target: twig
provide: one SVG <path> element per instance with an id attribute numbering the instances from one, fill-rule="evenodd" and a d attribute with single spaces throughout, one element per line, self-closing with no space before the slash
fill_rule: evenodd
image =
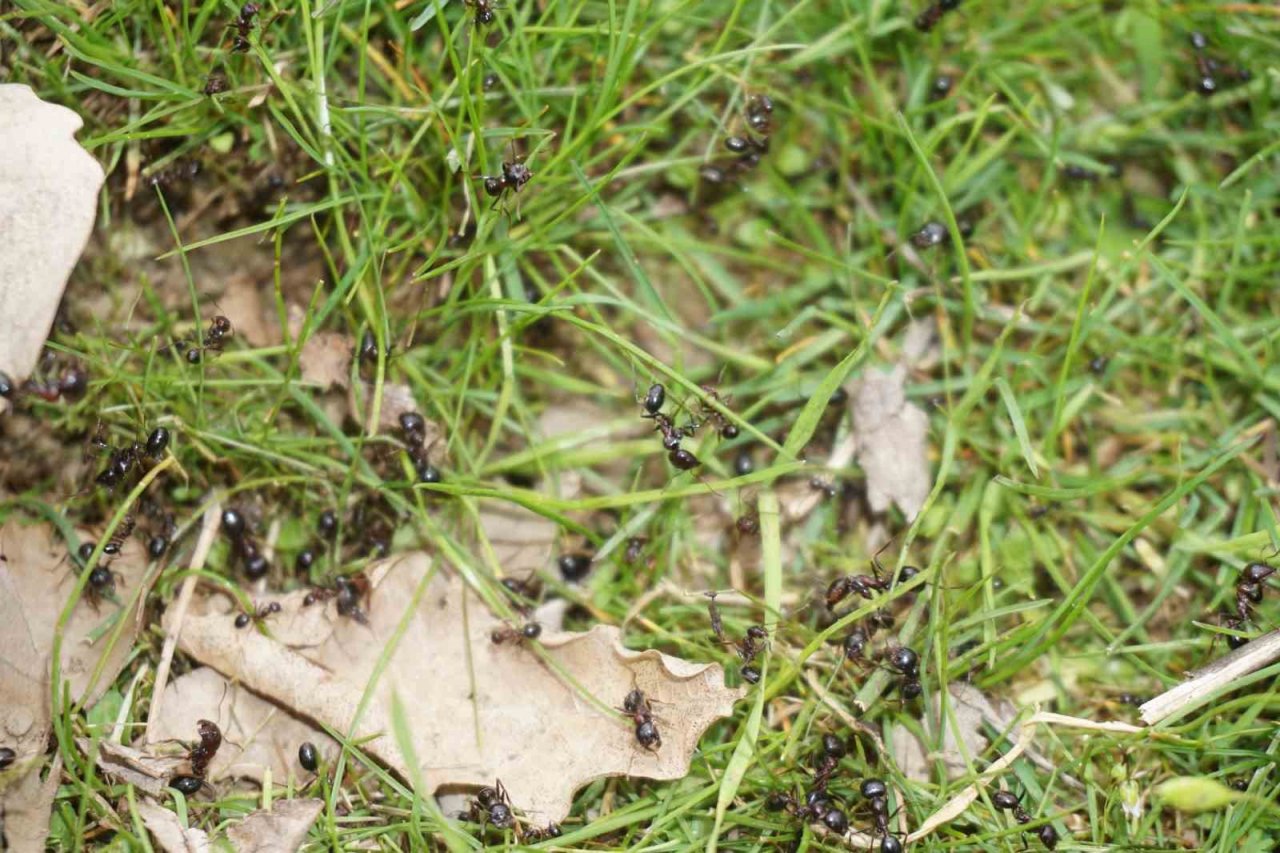
<path id="1" fill-rule="evenodd" d="M 1192 678 L 1157 696 L 1140 706 L 1140 714 L 1145 724 L 1154 725 L 1172 716 L 1196 707 L 1221 688 L 1280 659 L 1280 628 L 1248 642 L 1247 644 L 1194 673 Z"/>
<path id="2" fill-rule="evenodd" d="M 159 712 L 180 630 L 197 584 L 196 574 L 190 574 L 184 581 L 175 605 L 175 616 L 165 640 L 157 670 L 145 733 L 145 741 L 152 744 L 156 741 L 154 725 L 159 716 Z M 195 570 L 202 569 L 220 526 L 221 516 L 221 505 L 216 501 L 206 512 L 192 558 L 191 569 Z"/>

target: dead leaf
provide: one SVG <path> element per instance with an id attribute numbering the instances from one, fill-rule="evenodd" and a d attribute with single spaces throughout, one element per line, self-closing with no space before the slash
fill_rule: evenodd
<path id="1" fill-rule="evenodd" d="M 64 542 L 46 525 L 22 526 L 15 517 L 0 528 L 0 654 L 0 727 L 5 744 L 17 753 L 16 765 L 44 755 L 49 729 L 50 673 L 54 634 L 58 619 L 78 580 Z M 76 604 L 64 632 L 61 669 L 73 699 L 91 705 L 110 685 L 126 663 L 138 630 L 136 612 L 126 610 L 124 604 L 133 600 L 140 608 L 143 597 L 137 589 L 145 574 L 146 560 L 139 542 L 129 539 L 111 567 L 115 573 L 115 601 L 104 598 L 96 603 L 86 597 Z M 120 636 L 112 643 L 112 629 L 92 643 L 90 635 L 122 621 Z M 101 660 L 103 670 L 95 682 L 92 677 Z M 92 541 L 87 532 L 81 532 L 81 540 Z"/>
<path id="2" fill-rule="evenodd" d="M 80 117 L 68 109 L 39 100 L 27 85 L 0 85 L 0 307 L 0 369 L 18 382 L 28 376 L 37 363 L 68 278 L 89 238 L 95 220 L 97 195 L 105 176 L 99 164 L 74 141 L 74 133 L 83 125 Z"/>
<path id="3" fill-rule="evenodd" d="M 0 846 L 12 853 L 40 853 L 46 849 L 46 840 L 49 834 L 49 816 L 61 776 L 61 759 L 56 755 L 47 774 L 42 776 L 43 762 L 32 764 L 21 777 L 5 788 L 3 798 L 0 798 Z"/>
<path id="4" fill-rule="evenodd" d="M 215 722 L 222 732 L 224 742 L 208 768 L 208 777 L 214 781 L 226 778 L 248 778 L 260 782 L 269 768 L 272 780 L 282 781 L 292 776 L 308 781 L 315 775 L 302 769 L 298 762 L 298 749 L 304 741 L 313 743 L 326 763 L 333 761 L 339 752 L 338 744 L 324 733 L 278 706 L 227 680 L 213 668 L 201 667 L 171 682 L 160 705 L 160 716 L 151 722 L 153 740 L 194 741 L 198 720 L 205 719 Z"/>
<path id="5" fill-rule="evenodd" d="M 303 381 L 315 384 L 326 390 L 335 387 L 346 390 L 350 383 L 350 371 L 354 341 L 349 335 L 334 332 L 322 331 L 311 336 L 305 342 L 299 355 L 299 365 Z"/>
<path id="6" fill-rule="evenodd" d="M 868 502 L 874 512 L 884 512 L 894 502 L 910 521 L 916 517 L 933 484 L 927 458 L 926 440 L 929 422 L 923 410 L 905 400 L 906 369 L 900 365 L 889 371 L 871 371 L 856 384 L 851 406 L 857 446 L 858 461 L 865 473 Z"/>
<path id="7" fill-rule="evenodd" d="M 920 717 L 927 727 L 935 725 L 941 719 L 942 739 L 940 752 L 934 752 L 905 726 L 894 723 L 892 743 L 894 758 L 905 777 L 916 781 L 933 781 L 933 769 L 936 762 L 941 762 L 949 779 L 956 779 L 969 773 L 964 756 L 974 759 L 987 748 L 987 740 L 980 731 L 992 705 L 981 692 L 970 684 L 954 681 L 950 686 L 951 706 L 955 716 L 956 726 L 947 718 L 940 718 L 939 694 L 935 693 L 928 697 L 930 712 Z M 936 734 L 926 729 L 929 744 L 936 740 Z M 956 727 L 959 727 L 960 739 L 956 739 Z"/>
<path id="8" fill-rule="evenodd" d="M 132 747 L 106 740 L 97 742 L 96 766 L 98 770 L 117 782 L 129 784 L 154 797 L 162 796 L 172 778 L 189 768 L 185 754 L 157 755 L 141 751 Z M 91 755 L 95 745 L 89 738 L 77 738 L 77 743 L 84 755 Z"/>
<path id="9" fill-rule="evenodd" d="M 931 315 L 911 320 L 903 336 L 901 347 L 902 360 L 907 365 L 915 369 L 928 369 L 936 365 L 941 356 L 941 349 L 937 323 Z"/>
<path id="10" fill-rule="evenodd" d="M 554 522 L 526 508 L 503 501 L 499 502 L 484 502 L 478 514 L 482 531 L 492 547 L 498 564 L 506 576 L 521 579 L 548 566 L 552 558 L 559 529 Z"/>
<path id="11" fill-rule="evenodd" d="M 185 828 L 174 812 L 150 800 L 142 799 L 137 802 L 136 809 L 144 824 L 159 846 L 167 853 L 203 853 L 212 849 L 207 833 L 197 828 Z"/>
<path id="12" fill-rule="evenodd" d="M 365 602 L 368 624 L 337 614 L 335 600 L 303 608 L 304 590 L 267 599 L 281 602 L 282 612 L 270 618 L 271 637 L 256 631 L 235 629 L 230 614 L 196 606 L 186 616 L 179 639 L 181 650 L 270 699 L 339 731 L 350 732 L 367 686 L 377 683 L 352 736 L 367 740 L 362 748 L 408 778 L 419 777 L 431 795 L 446 786 L 482 786 L 501 779 L 518 810 L 534 823 L 561 820 L 569 811 L 574 791 L 596 778 L 625 775 L 671 780 L 686 775 L 698 738 L 713 721 L 730 714 L 744 690 L 724 688 L 722 667 L 622 648 L 618 629 L 602 625 L 585 634 L 544 632 L 538 647 L 491 641 L 492 631 L 505 627 L 456 576 L 435 569 L 428 554 L 416 553 L 376 563 L 368 572 L 372 591 Z M 632 721 L 615 710 L 635 686 L 649 696 L 664 743 L 654 752 L 639 747 Z M 404 710 L 419 772 L 411 774 L 392 734 L 391 709 L 397 698 Z M 379 681 L 374 677 L 386 648 L 394 648 Z M 407 607 L 415 611 L 398 637 Z"/>
<path id="13" fill-rule="evenodd" d="M 241 337 L 253 347 L 265 347 L 280 343 L 282 339 L 273 300 L 269 302 L 262 293 L 258 281 L 252 276 L 242 273 L 236 273 L 226 278 L 224 291 L 217 303 L 223 314 L 231 320 L 235 334 Z"/>
<path id="14" fill-rule="evenodd" d="M 324 804 L 321 799 L 296 799 L 276 802 L 271 810 L 257 810 L 228 830 L 227 835 L 239 853 L 292 853 L 300 848 L 315 821 L 323 810 Z"/>

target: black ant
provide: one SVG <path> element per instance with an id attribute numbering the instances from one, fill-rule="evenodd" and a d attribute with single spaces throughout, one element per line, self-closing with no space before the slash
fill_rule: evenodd
<path id="1" fill-rule="evenodd" d="M 259 608 L 253 613 L 243 612 L 237 615 L 234 624 L 237 629 L 242 629 L 248 626 L 252 622 L 257 622 L 260 626 L 267 616 L 281 612 L 281 605 L 277 602 L 272 602 Z"/>
<path id="2" fill-rule="evenodd" d="M 702 404 L 702 417 L 712 419 L 718 424 L 721 437 L 727 440 L 735 439 L 739 434 L 739 428 L 716 409 L 708 405 L 705 400 Z M 699 386 L 708 397 L 722 405 L 727 406 L 728 398 L 722 398 L 715 388 L 704 384 Z"/>
<path id="3" fill-rule="evenodd" d="M 764 136 L 768 136 L 772 129 L 772 115 L 774 111 L 774 103 L 768 95 L 756 94 L 748 99 L 746 110 L 748 126 L 754 131 Z"/>
<path id="4" fill-rule="evenodd" d="M 654 418 L 659 414 L 665 403 L 666 395 L 665 387 L 662 384 L 654 383 L 649 388 L 643 401 L 644 414 L 641 417 Z"/>
<path id="5" fill-rule="evenodd" d="M 825 791 L 832 777 L 838 768 L 840 761 L 847 753 L 847 749 L 843 740 L 836 735 L 828 733 L 822 736 L 822 747 L 817 758 L 813 784 L 813 790 Z"/>
<path id="6" fill-rule="evenodd" d="M 212 319 L 204 340 L 206 349 L 221 351 L 227 341 L 235 334 L 230 320 L 222 315 L 216 315 Z"/>
<path id="7" fill-rule="evenodd" d="M 111 538 L 103 548 L 103 554 L 114 557 L 119 556 L 124 545 L 136 526 L 136 513 L 130 511 L 116 529 Z"/>
<path id="8" fill-rule="evenodd" d="M 560 555 L 556 562 L 562 578 L 567 582 L 574 583 L 579 582 L 588 575 L 592 565 L 592 558 L 590 554 L 581 552 L 573 552 Z"/>
<path id="9" fill-rule="evenodd" d="M 126 479 L 130 471 L 139 465 L 142 448 L 137 443 L 113 450 L 109 458 L 107 466 L 96 478 L 96 482 L 111 492 Z"/>
<path id="10" fill-rule="evenodd" d="M 200 742 L 190 750 L 188 757 L 191 768 L 192 775 L 200 779 L 205 778 L 209 764 L 213 759 L 221 746 L 223 738 L 219 727 L 212 721 L 202 719 L 197 721 L 197 731 Z"/>
<path id="11" fill-rule="evenodd" d="M 215 72 L 208 75 L 206 82 L 202 90 L 203 94 L 210 97 L 226 92 L 230 88 L 224 75 Z"/>
<path id="12" fill-rule="evenodd" d="M 246 52 L 250 49 L 249 35 L 254 25 L 255 20 L 260 10 L 259 3 L 247 2 L 241 8 L 238 16 L 230 26 L 238 31 L 234 38 L 232 52 Z"/>
<path id="13" fill-rule="evenodd" d="M 541 635 L 542 627 L 538 622 L 529 622 L 518 629 L 511 626 L 505 626 L 499 629 L 495 629 L 491 634 L 491 641 L 495 644 L 513 643 L 520 644 L 526 641 L 537 639 Z"/>
<path id="14" fill-rule="evenodd" d="M 632 564 L 637 563 L 643 555 L 643 550 L 648 541 L 646 537 L 631 537 L 628 541 L 626 549 L 624 553 L 624 559 L 627 563 Z"/>
<path id="15" fill-rule="evenodd" d="M 299 763 L 306 771 L 313 773 L 317 771 L 319 763 L 319 754 L 316 746 L 310 742 L 304 742 L 300 745 L 298 753 Z"/>
<path id="16" fill-rule="evenodd" d="M 507 791 L 500 781 L 495 781 L 495 787 L 481 787 L 470 807 L 469 818 L 475 822 L 492 824 L 496 828 L 503 830 L 509 829 L 515 826 L 515 817 Z"/>
<path id="17" fill-rule="evenodd" d="M 654 420 L 655 424 L 655 431 L 662 432 L 662 441 L 664 449 L 673 452 L 679 448 L 681 442 L 685 436 L 685 432 L 682 428 L 676 427 L 670 418 L 661 412 L 650 415 L 643 415 Z"/>
<path id="18" fill-rule="evenodd" d="M 655 751 L 661 747 L 662 743 L 660 734 L 654 722 L 651 706 L 643 691 L 638 688 L 633 688 L 624 699 L 621 710 L 633 719 L 635 726 L 635 737 L 642 747 L 650 751 Z"/>
<path id="19" fill-rule="evenodd" d="M 1243 630 L 1253 619 L 1253 605 L 1261 603 L 1265 592 L 1265 581 L 1278 570 L 1274 567 L 1260 562 L 1251 562 L 1241 570 L 1235 590 L 1235 615 L 1227 614 L 1223 620 L 1226 627 L 1234 631 Z M 1227 637 L 1228 646 L 1234 651 L 1247 643 L 1249 639 L 1232 634 Z"/>
<path id="20" fill-rule="evenodd" d="M 203 779 L 192 775 L 180 775 L 172 778 L 169 782 L 169 787 L 174 789 L 189 797 L 195 794 L 206 784 Z"/>
<path id="21" fill-rule="evenodd" d="M 713 633 L 719 642 L 723 644 L 728 642 L 724 634 L 722 617 L 715 600 L 718 593 L 714 592 L 703 593 L 708 597 L 708 612 L 711 628 Z"/>
<path id="22" fill-rule="evenodd" d="M 910 241 L 915 248 L 922 250 L 933 248 L 946 242 L 949 238 L 949 233 L 945 225 L 934 221 L 928 221 L 919 230 L 910 235 Z"/>
<path id="23" fill-rule="evenodd" d="M 551 822 L 544 828 L 532 828 L 523 830 L 523 840 L 530 842 L 535 842 L 547 839 L 560 837 L 562 833 L 561 827 L 556 822 Z"/>
<path id="24" fill-rule="evenodd" d="M 502 172 L 500 176 L 483 176 L 483 184 L 486 194 L 495 199 L 495 206 L 507 192 L 518 193 L 534 175 L 524 163 L 518 160 L 502 162 Z"/>
<path id="25" fill-rule="evenodd" d="M 541 586 L 535 574 L 531 574 L 523 580 L 511 577 L 503 578 L 501 582 L 502 586 L 513 595 L 521 599 L 521 605 L 526 607 L 530 604 L 537 601 L 541 592 Z"/>
<path id="26" fill-rule="evenodd" d="M 848 830 L 849 824 L 847 815 L 843 810 L 831 804 L 830 798 L 824 791 L 812 790 L 806 797 L 805 805 L 800 805 L 793 795 L 781 792 L 773 792 L 766 799 L 764 806 L 768 812 L 787 811 L 797 819 L 820 822 L 831 831 L 842 834 Z"/>
<path id="27" fill-rule="evenodd" d="M 861 659 L 871 639 L 866 629 L 859 625 L 855 625 L 841 643 L 845 661 Z"/>
<path id="28" fill-rule="evenodd" d="M 919 677 L 919 657 L 915 651 L 905 646 L 898 646 L 889 650 L 886 658 L 891 669 L 902 676 L 899 687 L 902 698 L 907 701 L 919 697 L 923 691 Z"/>
<path id="29" fill-rule="evenodd" d="M 464 0 L 465 5 L 474 9 L 473 22 L 476 26 L 485 26 L 491 24 L 496 20 L 495 5 L 489 0 Z"/>
<path id="30" fill-rule="evenodd" d="M 1014 818 L 1019 824 L 1024 825 L 1031 821 L 1031 817 L 1022 806 L 1020 797 L 1007 790 L 997 790 L 992 795 L 992 803 L 997 809 L 1012 812 Z M 1034 830 L 1034 834 L 1048 850 L 1054 850 L 1059 840 L 1059 835 L 1050 823 L 1046 823 Z"/>
<path id="31" fill-rule="evenodd" d="M 1253 77 L 1247 69 L 1229 64 L 1221 63 L 1207 53 L 1208 41 L 1201 32 L 1192 32 L 1189 36 L 1194 53 L 1197 72 L 1196 91 L 1203 96 L 1210 96 L 1219 90 L 1218 73 L 1223 72 L 1229 77 L 1234 78 L 1237 83 L 1246 83 Z"/>
<path id="32" fill-rule="evenodd" d="M 930 32 L 947 12 L 954 11 L 960 4 L 960 0 L 934 0 L 934 2 L 916 17 L 914 23 L 916 29 L 922 32 Z"/>
<path id="33" fill-rule="evenodd" d="M 337 612 L 341 615 L 349 617 L 361 624 L 368 625 L 368 618 L 360 606 L 361 599 L 367 594 L 369 587 L 368 580 L 362 575 L 358 574 L 351 576 L 341 576 L 336 579 Z"/>
<path id="34" fill-rule="evenodd" d="M 185 340 L 179 340 L 174 343 L 174 349 L 184 350 L 184 358 L 190 364 L 195 365 L 201 363 L 205 352 L 209 351 L 218 352 L 222 351 L 226 343 L 234 334 L 234 330 L 230 320 L 222 315 L 217 315 L 211 319 L 209 328 L 205 333 L 203 346 L 189 346 Z"/>
<path id="35" fill-rule="evenodd" d="M 881 853 L 902 853 L 904 848 L 901 842 L 890 832 L 888 824 L 889 819 L 888 808 L 888 787 L 884 781 L 877 779 L 866 779 L 861 785 L 860 792 L 865 799 L 872 813 L 876 834 L 882 836 L 880 848 Z"/>

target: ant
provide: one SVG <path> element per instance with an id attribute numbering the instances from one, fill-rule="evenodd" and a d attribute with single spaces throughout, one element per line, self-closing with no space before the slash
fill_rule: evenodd
<path id="1" fill-rule="evenodd" d="M 1226 627 L 1232 630 L 1241 630 L 1251 622 L 1253 617 L 1253 605 L 1261 603 L 1264 597 L 1266 580 L 1277 572 L 1277 568 L 1261 562 L 1253 562 L 1246 565 L 1241 571 L 1235 589 L 1235 615 L 1227 614 L 1223 620 Z M 1248 642 L 1247 638 L 1229 635 L 1227 639 L 1229 648 L 1233 650 L 1240 648 Z"/>
<path id="2" fill-rule="evenodd" d="M 560 837 L 562 833 L 561 827 L 556 822 L 551 822 L 544 828 L 533 828 L 524 830 L 523 836 L 525 841 L 535 842 L 547 839 Z"/>
<path id="3" fill-rule="evenodd" d="M 767 811 L 777 812 L 785 810 L 799 820 L 809 820 L 821 823 L 831 831 L 842 834 L 848 830 L 849 824 L 847 815 L 844 811 L 832 805 L 829 796 L 823 791 L 813 790 L 807 795 L 805 805 L 801 806 L 792 795 L 781 792 L 773 792 L 766 799 L 764 806 Z"/>
<path id="4" fill-rule="evenodd" d="M 136 514 L 131 510 L 125 517 L 103 549 L 103 553 L 112 557 L 119 556 L 124 545 L 136 526 Z"/>
<path id="5" fill-rule="evenodd" d="M 542 627 L 538 622 L 530 622 L 517 629 L 509 625 L 495 630 L 491 633 L 491 641 L 495 644 L 502 644 L 510 642 L 520 644 L 526 641 L 536 639 L 541 635 Z"/>
<path id="6" fill-rule="evenodd" d="M 238 16 L 230 26 L 238 31 L 234 38 L 232 52 L 246 52 L 250 49 L 249 35 L 254 25 L 255 20 L 260 10 L 259 4 L 247 1 L 241 8 Z"/>
<path id="7" fill-rule="evenodd" d="M 197 721 L 197 731 L 200 742 L 190 750 L 188 758 L 191 767 L 192 775 L 199 779 L 204 779 L 207 773 L 208 766 L 215 756 L 221 746 L 223 738 L 219 727 L 212 721 L 202 719 Z"/>
<path id="8" fill-rule="evenodd" d="M 464 0 L 465 5 L 474 9 L 473 22 L 476 26 L 485 26 L 493 23 L 496 19 L 496 15 L 494 11 L 495 5 L 489 0 Z"/>
<path id="9" fill-rule="evenodd" d="M 822 741 L 822 747 L 817 759 L 816 769 L 814 777 L 813 790 L 825 791 L 830 780 L 839 766 L 840 760 L 846 755 L 847 751 L 844 741 L 834 734 L 823 734 Z"/>
<path id="10" fill-rule="evenodd" d="M 954 10 L 960 6 L 960 0 L 933 0 L 935 1 L 915 18 L 914 23 L 916 29 L 922 32 L 930 32 L 946 13 Z"/>
<path id="11" fill-rule="evenodd" d="M 541 592 L 541 585 L 535 574 L 531 574 L 523 580 L 511 577 L 502 578 L 501 584 L 511 594 L 521 600 L 520 604 L 526 608 L 529 604 L 538 600 Z"/>
<path id="12" fill-rule="evenodd" d="M 509 829 L 515 826 L 515 818 L 508 793 L 500 781 L 496 779 L 494 788 L 486 786 L 479 789 L 469 811 L 468 817 L 475 822 L 492 824 L 496 828 L 503 830 Z"/>
<path id="13" fill-rule="evenodd" d="M 1007 790 L 997 790 L 992 795 L 992 803 L 997 809 L 1012 812 L 1014 818 L 1019 824 L 1024 825 L 1031 821 L 1031 817 L 1022 806 L 1020 797 Z M 1037 828 L 1033 833 L 1047 849 L 1054 850 L 1059 840 L 1059 835 L 1051 824 L 1047 823 Z"/>
<path id="14" fill-rule="evenodd" d="M 655 421 L 655 431 L 661 431 L 663 438 L 663 448 L 671 452 L 678 449 L 682 440 L 685 436 L 685 430 L 675 426 L 670 417 L 660 412 L 642 415 Z"/>
<path id="15" fill-rule="evenodd" d="M 638 562 L 643 555 L 643 550 L 648 541 L 646 537 L 631 537 L 628 541 L 624 556 L 624 560 L 629 564 L 634 564 Z"/>
<path id="16" fill-rule="evenodd" d="M 768 136 L 772 129 L 772 115 L 774 111 L 774 103 L 768 95 L 756 94 L 749 98 L 746 106 L 747 122 L 752 130 L 764 136 Z"/>
<path id="17" fill-rule="evenodd" d="M 495 199 L 494 205 L 500 202 L 507 192 L 518 193 L 534 175 L 524 163 L 518 160 L 502 162 L 502 172 L 500 176 L 483 176 L 483 184 L 486 194 Z"/>
<path id="18" fill-rule="evenodd" d="M 633 688 L 627 695 L 620 710 L 632 718 L 635 725 L 635 737 L 642 747 L 650 751 L 657 751 L 662 745 L 660 734 L 654 722 L 651 705 L 643 691 L 638 688 Z"/>
<path id="19" fill-rule="evenodd" d="M 209 328 L 205 333 L 203 346 L 194 345 L 189 347 L 186 340 L 176 340 L 173 348 L 180 350 L 185 350 L 184 357 L 189 364 L 195 365 L 201 363 L 205 351 L 221 352 L 227 342 L 234 334 L 234 330 L 230 320 L 222 315 L 217 315 L 212 318 Z"/>
<path id="20" fill-rule="evenodd" d="M 298 753 L 299 763 L 306 771 L 313 773 L 317 771 L 319 763 L 319 754 L 316 746 L 310 742 L 303 742 L 299 747 Z"/>
<path id="21" fill-rule="evenodd" d="M 131 470 L 140 464 L 141 447 L 136 442 L 130 445 L 113 450 L 106 467 L 96 478 L 96 482 L 111 492 L 125 480 Z"/>
<path id="22" fill-rule="evenodd" d="M 736 438 L 739 434 L 739 428 L 731 422 L 720 412 L 703 401 L 702 406 L 702 417 L 714 420 L 719 426 L 720 434 L 723 439 L 730 440 Z M 699 386 L 709 398 L 727 407 L 728 398 L 722 398 L 715 388 L 706 384 Z"/>
<path id="23" fill-rule="evenodd" d="M 202 93 L 207 96 L 211 97 L 228 91 L 229 85 L 224 75 L 214 72 L 209 75 L 203 88 Z"/>
<path id="24" fill-rule="evenodd" d="M 933 248 L 946 242 L 949 238 L 949 233 L 945 225 L 934 221 L 928 221 L 919 230 L 910 235 L 910 241 L 915 248 L 922 250 Z"/>
<path id="25" fill-rule="evenodd" d="M 590 554 L 579 552 L 561 554 L 557 560 L 557 565 L 562 578 L 567 582 L 575 583 L 584 579 L 592 567 L 592 558 Z"/>
<path id="26" fill-rule="evenodd" d="M 877 779 L 866 779 L 861 785 L 860 792 L 867 801 L 875 826 L 876 834 L 882 836 L 880 848 L 881 853 L 902 853 L 904 848 L 901 842 L 890 832 L 888 824 L 889 819 L 888 808 L 888 787 L 884 781 Z"/>
<path id="27" fill-rule="evenodd" d="M 922 693 L 922 688 L 919 676 L 919 657 L 915 651 L 905 646 L 898 646 L 889 650 L 887 658 L 890 669 L 902 676 L 899 687 L 902 698 L 907 701 L 919 697 Z"/>
<path id="28" fill-rule="evenodd" d="M 189 797 L 195 794 L 206 784 L 203 779 L 192 775 L 180 775 L 172 778 L 169 783 L 169 787 L 174 789 Z"/>
<path id="29" fill-rule="evenodd" d="M 237 629 L 242 629 L 248 626 L 252 622 L 257 622 L 260 626 L 267 616 L 281 612 L 281 605 L 277 602 L 272 602 L 268 604 L 260 607 L 253 613 L 243 612 L 237 615 L 234 624 Z"/>
<path id="30" fill-rule="evenodd" d="M 1218 91 L 1219 85 L 1217 74 L 1220 70 L 1240 84 L 1248 82 L 1252 76 L 1249 70 L 1232 65 L 1221 63 L 1207 53 L 1208 41 L 1201 32 L 1191 32 L 1190 37 L 1191 45 L 1195 53 L 1195 60 L 1197 72 L 1196 91 L 1201 95 L 1207 97 Z"/>
<path id="31" fill-rule="evenodd" d="M 841 643 L 845 660 L 861 659 L 869 643 L 871 638 L 867 630 L 860 625 L 855 625 Z"/>
<path id="32" fill-rule="evenodd" d="M 659 383 L 654 383 L 649 388 L 643 401 L 643 406 L 645 413 L 640 416 L 647 418 L 654 418 L 659 414 L 665 403 L 666 395 L 665 387 Z"/>
<path id="33" fill-rule="evenodd" d="M 336 579 L 337 611 L 340 615 L 349 617 L 361 624 L 368 625 L 368 618 L 360 606 L 360 602 L 369 589 L 368 580 L 362 575 L 358 574 L 353 576 L 341 576 Z"/>

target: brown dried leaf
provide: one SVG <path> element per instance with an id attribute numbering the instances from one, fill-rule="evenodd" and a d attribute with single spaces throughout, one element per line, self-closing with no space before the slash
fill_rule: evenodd
<path id="1" fill-rule="evenodd" d="M 137 803 L 136 810 L 158 845 L 167 853 L 205 853 L 212 849 L 207 833 L 197 828 L 185 828 L 175 813 L 154 802 L 143 799 Z"/>
<path id="2" fill-rule="evenodd" d="M 321 799 L 294 799 L 274 803 L 272 810 L 257 810 L 228 830 L 227 835 L 239 853 L 292 853 L 300 848 L 315 821 L 325 806 Z"/>
<path id="3" fill-rule="evenodd" d="M 303 381 L 316 384 L 325 390 L 335 387 L 346 390 L 350 383 L 350 370 L 354 340 L 348 335 L 335 332 L 322 331 L 313 335 L 306 340 L 299 355 L 299 367 Z"/>
<path id="4" fill-rule="evenodd" d="M 24 773 L 9 784 L 10 773 L 0 777 L 0 785 L 5 785 L 4 795 L 0 799 L 0 838 L 11 853 L 40 853 L 46 849 L 50 812 L 60 779 L 61 761 L 56 756 L 49 772 L 42 777 L 43 762 L 37 762 L 29 766 Z"/>
<path id="5" fill-rule="evenodd" d="M 268 768 L 273 779 L 279 781 L 294 775 L 307 782 L 315 775 L 299 767 L 297 755 L 300 744 L 311 741 L 326 761 L 335 759 L 339 751 L 338 744 L 321 731 L 282 708 L 227 680 L 213 668 L 201 667 L 171 682 L 160 705 L 160 716 L 150 722 L 155 740 L 195 740 L 197 721 L 205 719 L 215 722 L 223 733 L 223 743 L 208 769 L 208 777 L 214 781 L 225 778 L 249 778 L 261 783 Z"/>
<path id="6" fill-rule="evenodd" d="M 224 293 L 217 303 L 222 313 L 230 319 L 235 333 L 254 347 L 264 347 L 279 344 L 282 340 L 274 304 L 266 299 L 260 289 L 258 281 L 252 276 L 242 273 L 235 273 L 227 278 Z"/>
<path id="7" fill-rule="evenodd" d="M 340 731 L 351 731 L 358 706 L 387 646 L 395 649 L 354 732 L 367 751 L 406 777 L 412 777 L 392 735 L 390 708 L 397 697 L 405 712 L 426 794 L 447 786 L 481 786 L 500 778 L 517 808 L 537 824 L 565 817 L 575 791 L 597 777 L 626 775 L 669 780 L 685 776 L 699 737 L 712 722 L 731 713 L 743 690 L 724 688 L 722 667 L 692 663 L 652 651 L 636 652 L 622 648 L 618 629 L 602 625 L 584 634 L 544 632 L 539 648 L 491 641 L 491 632 L 504 626 L 459 579 L 433 567 L 429 555 L 417 553 L 380 562 L 368 571 L 372 590 L 365 604 L 368 625 L 337 614 L 335 600 L 303 608 L 304 590 L 275 598 L 283 608 L 269 623 L 273 636 L 234 628 L 231 614 L 195 606 L 186 616 L 179 639 L 181 650 L 270 699 Z M 650 697 L 664 744 L 655 752 L 645 751 L 634 738 L 634 722 L 614 710 L 634 686 Z M 402 637 L 396 636 L 407 607 L 413 610 Z"/>
<path id="8" fill-rule="evenodd" d="M 507 576 L 521 579 L 550 565 L 559 529 L 557 524 L 527 508 L 504 502 L 485 502 L 478 514 L 482 531 L 492 547 L 498 564 Z"/>
<path id="9" fill-rule="evenodd" d="M 16 765 L 44 754 L 49 730 L 50 672 L 54 635 L 58 619 L 78 580 L 64 542 L 46 525 L 23 526 L 14 517 L 0 531 L 0 738 L 17 753 Z M 142 599 L 139 589 L 147 566 L 140 544 L 129 539 L 111 568 L 118 573 L 115 579 L 118 603 L 103 598 L 96 605 L 86 597 L 75 605 L 63 635 L 61 668 L 73 698 L 90 705 L 107 689 L 123 667 L 136 637 Z M 112 644 L 113 628 L 92 644 L 88 638 L 108 623 L 116 626 L 121 618 L 120 635 Z M 93 672 L 102 660 L 102 674 L 93 682 Z M 139 610 L 126 610 L 126 603 L 133 602 Z"/>
<path id="10" fill-rule="evenodd" d="M 940 752 L 927 751 L 926 742 L 918 738 L 906 726 L 894 724 L 892 742 L 894 758 L 904 776 L 915 781 L 928 781 L 932 779 L 935 762 L 941 762 L 949 779 L 959 778 L 969 773 L 964 754 L 973 759 L 984 751 L 988 742 L 981 732 L 984 720 L 988 718 L 988 709 L 994 710 L 984 695 L 972 685 L 961 682 L 954 682 L 950 685 L 951 705 L 960 734 L 959 741 L 949 719 L 942 719 L 942 744 Z M 935 693 L 928 697 L 931 712 L 920 717 L 930 728 L 939 721 L 939 694 Z M 929 744 L 936 740 L 934 733 L 926 730 Z M 959 742 L 964 745 L 964 751 L 960 749 Z"/>
<path id="11" fill-rule="evenodd" d="M 117 782 L 133 785 L 144 792 L 154 797 L 162 796 L 172 778 L 189 769 L 185 755 L 178 754 L 162 755 L 153 755 L 128 746 L 105 740 L 97 743 L 96 768 Z M 84 754 L 90 755 L 94 745 L 88 738 L 78 738 L 77 743 Z"/>
<path id="12" fill-rule="evenodd" d="M 27 85 L 0 85 L 0 269 L 0 369 L 18 381 L 28 376 L 37 362 L 69 276 L 90 236 L 96 213 L 97 194 L 105 176 L 99 164 L 74 141 L 74 133 L 83 125 L 80 117 L 68 109 L 39 100 Z M 0 400 L 0 413 L 8 405 Z"/>
<path id="13" fill-rule="evenodd" d="M 868 502 L 874 512 L 883 512 L 894 502 L 909 520 L 914 519 L 933 485 L 927 458 L 928 418 L 920 408 L 906 401 L 905 392 L 906 369 L 899 365 L 891 371 L 871 371 L 857 383 L 851 404 L 859 463 L 865 472 Z"/>

